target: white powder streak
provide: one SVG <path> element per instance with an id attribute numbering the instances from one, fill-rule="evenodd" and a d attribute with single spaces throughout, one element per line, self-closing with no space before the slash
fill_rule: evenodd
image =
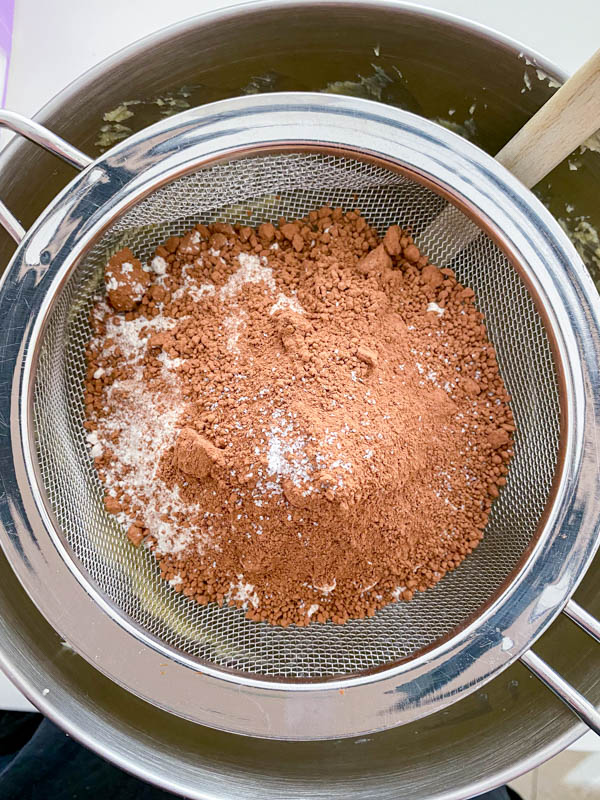
<path id="1" fill-rule="evenodd" d="M 190 297 L 197 302 L 205 295 L 211 295 L 215 293 L 215 289 L 214 285 L 210 284 L 204 284 L 200 286 L 195 285 L 191 284 L 193 285 L 183 287 L 185 292 L 186 290 Z"/>
<path id="2" fill-rule="evenodd" d="M 438 316 L 442 316 L 445 312 L 445 309 L 441 307 L 434 302 L 431 302 L 427 307 L 426 311 L 429 312 L 435 312 Z"/>
<path id="3" fill-rule="evenodd" d="M 305 453 L 306 442 L 304 437 L 294 434 L 293 423 L 284 420 L 279 424 L 275 421 L 267 434 L 267 475 L 278 478 L 289 477 L 297 487 L 309 480 L 310 463 Z M 276 420 L 280 415 L 275 414 L 273 416 Z"/>
<path id="4" fill-rule="evenodd" d="M 178 357 L 176 358 L 170 358 L 166 352 L 160 351 L 157 358 L 163 365 L 166 369 L 171 370 L 176 369 L 184 363 L 184 359 Z"/>
<path id="5" fill-rule="evenodd" d="M 125 359 L 131 363 L 132 358 L 138 359 L 142 357 L 149 337 L 154 333 L 169 330 L 177 325 L 178 320 L 158 316 L 149 321 L 143 317 L 131 320 L 120 319 L 120 324 L 116 326 L 112 318 L 106 322 L 106 338 L 112 338 L 121 350 Z M 140 336 L 142 329 L 148 329 L 144 336 Z M 105 353 L 110 352 L 104 349 Z"/>
<path id="6" fill-rule="evenodd" d="M 162 456 L 173 443 L 182 408 L 177 402 L 170 401 L 144 389 L 144 382 L 136 378 L 115 382 L 107 394 L 114 388 L 126 393 L 127 399 L 115 408 L 110 417 L 101 420 L 98 430 L 99 439 L 105 442 L 114 459 L 107 469 L 105 482 L 110 494 L 116 497 L 116 490 L 121 489 L 131 493 L 133 502 L 137 501 L 141 518 L 157 540 L 157 551 L 163 553 L 178 553 L 193 541 L 193 528 L 181 529 L 174 520 L 174 514 L 183 514 L 187 519 L 194 510 L 180 500 L 178 487 L 170 488 L 157 476 Z M 120 521 L 124 524 L 133 524 L 137 519 L 120 514 Z M 117 434 L 116 442 L 110 441 L 113 434 Z M 126 471 L 126 479 L 121 477 Z"/>
<path id="7" fill-rule="evenodd" d="M 154 272 L 158 275 L 164 275 L 167 270 L 167 263 L 164 258 L 160 256 L 156 256 L 151 262 L 151 266 Z"/>
<path id="8" fill-rule="evenodd" d="M 240 328 L 245 326 L 244 316 L 247 316 L 245 311 L 241 311 L 237 314 L 233 314 L 226 317 L 223 321 L 223 325 L 227 334 L 227 351 L 234 353 L 239 353 L 238 343 L 240 335 Z"/>
<path id="9" fill-rule="evenodd" d="M 255 255 L 251 255 L 244 253 L 240 253 L 238 257 L 240 267 L 235 273 L 231 275 L 226 283 L 220 290 L 219 296 L 222 301 L 232 298 L 240 292 L 243 285 L 249 283 L 254 284 L 264 282 L 270 291 L 275 292 L 275 283 L 271 269 L 262 265 L 259 257 Z"/>
<path id="10" fill-rule="evenodd" d="M 280 293 L 278 296 L 276 301 L 271 308 L 269 312 L 270 315 L 284 309 L 289 309 L 297 313 L 303 314 L 304 310 L 297 298 Z"/>
<path id="11" fill-rule="evenodd" d="M 259 603 L 258 597 L 254 589 L 254 585 L 243 581 L 243 575 L 238 575 L 238 584 L 230 583 L 230 590 L 227 595 L 227 599 L 232 599 L 241 603 L 242 603 L 244 609 L 247 609 L 249 601 L 255 609 L 257 608 Z"/>
<path id="12" fill-rule="evenodd" d="M 184 296 L 190 296 L 194 301 L 199 302 L 202 297 L 206 295 L 213 295 L 216 290 L 214 284 L 202 284 L 200 286 L 186 275 L 185 278 L 185 283 L 173 293 L 172 300 L 175 301 Z"/>
<path id="13" fill-rule="evenodd" d="M 95 341 L 105 353 L 104 338 L 110 338 L 120 348 L 127 363 L 134 368 L 134 377 L 114 382 L 105 392 L 106 401 L 112 408 L 111 414 L 101 419 L 96 432 L 86 435 L 93 457 L 107 450 L 111 455 L 104 479 L 109 495 L 116 498 L 119 489 L 128 495 L 132 506 L 131 515 L 120 513 L 117 518 L 126 527 L 141 519 L 157 541 L 157 551 L 161 553 L 178 553 L 198 539 L 202 540 L 200 528 L 189 523 L 194 514 L 200 514 L 200 506 L 190 506 L 181 501 L 178 487 L 170 488 L 158 476 L 162 456 L 174 443 L 184 404 L 174 389 L 163 395 L 149 389 L 143 380 L 141 363 L 149 336 L 156 332 L 168 330 L 176 326 L 177 320 L 159 317 L 148 320 L 141 318 L 129 321 L 122 319 L 117 326 L 110 318 L 107 322 L 106 336 Z M 170 371 L 183 363 L 181 358 L 172 359 L 162 351 L 157 357 L 163 365 L 163 375 L 170 378 Z M 178 515 L 188 523 L 183 529 L 178 520 Z M 120 400 L 111 402 L 115 391 Z"/>
<path id="14" fill-rule="evenodd" d="M 333 592 L 336 587 L 337 583 L 335 577 L 332 584 L 325 584 L 322 586 L 316 586 L 312 587 L 317 591 L 323 595 L 328 596 Z"/>

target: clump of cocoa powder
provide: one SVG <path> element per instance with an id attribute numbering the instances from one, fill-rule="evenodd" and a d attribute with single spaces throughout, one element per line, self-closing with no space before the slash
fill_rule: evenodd
<path id="1" fill-rule="evenodd" d="M 151 282 L 149 275 L 143 268 L 141 263 L 133 254 L 129 248 L 124 248 L 115 254 L 110 259 L 105 270 L 105 286 L 110 305 L 117 311 L 132 311 L 138 306 Z"/>
<path id="2" fill-rule="evenodd" d="M 160 246 L 140 277 L 137 260 L 127 250 L 114 255 L 107 268 L 107 297 L 99 298 L 92 311 L 85 400 L 89 445 L 106 492 L 106 508 L 123 523 L 133 544 L 151 546 L 166 581 L 201 604 L 213 601 L 245 607 L 249 618 L 284 625 L 364 617 L 396 599 L 409 600 L 457 567 L 481 540 L 493 499 L 506 481 L 515 427 L 507 393 L 472 290 L 459 285 L 452 271 L 429 264 L 408 233 L 393 225 L 381 239 L 358 213 L 323 207 L 302 220 L 262 224 L 256 229 L 219 223 L 201 226 Z M 130 275 L 124 264 L 133 264 L 131 300 L 111 294 L 110 281 Z"/>

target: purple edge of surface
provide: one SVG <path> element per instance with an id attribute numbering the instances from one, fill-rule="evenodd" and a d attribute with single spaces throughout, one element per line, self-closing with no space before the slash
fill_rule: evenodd
<path id="1" fill-rule="evenodd" d="M 10 61 L 13 28 L 15 0 L 0 0 L 0 50 L 4 51 L 6 60 L 5 63 L 5 73 L 2 87 L 1 106 L 5 107 L 8 74 Z"/>

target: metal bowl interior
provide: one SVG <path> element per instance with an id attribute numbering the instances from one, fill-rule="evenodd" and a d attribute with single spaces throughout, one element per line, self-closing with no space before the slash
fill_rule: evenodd
<path id="1" fill-rule="evenodd" d="M 3 558 L 1 596 L 5 667 L 41 708 L 86 743 L 132 771 L 190 797 L 229 796 L 237 790 L 249 796 L 346 796 L 350 786 L 356 796 L 395 797 L 400 789 L 407 797 L 468 797 L 533 765 L 562 747 L 582 730 L 567 711 L 517 663 L 481 691 L 424 721 L 366 738 L 329 743 L 264 743 L 204 729 L 161 711 L 114 685 L 67 648 L 31 604 Z M 428 116 L 447 118 L 447 110 L 476 100 L 488 107 L 477 123 L 477 142 L 492 152 L 545 100 L 550 90 L 546 83 L 533 81 L 532 91 L 521 93 L 524 66 L 518 46 L 455 20 L 398 5 L 362 4 L 303 4 L 302 15 L 260 6 L 193 21 L 141 43 L 83 78 L 49 105 L 38 118 L 85 150 L 92 152 L 103 114 L 125 99 L 119 86 L 102 78 L 118 65 L 127 66 L 131 98 L 181 90 L 181 85 L 199 83 L 211 90 L 197 101 L 237 94 L 254 78 L 270 71 L 287 77 L 289 89 L 322 88 L 322 83 L 355 79 L 359 71 L 367 72 L 375 45 L 407 75 L 407 85 Z M 13 143 L 1 161 L 5 199 L 25 223 L 31 222 L 71 175 L 71 171 L 25 143 Z M 568 621 L 560 619 L 539 642 L 539 651 L 592 699 L 600 700 L 600 682 L 594 667 L 593 644 Z M 599 173 L 595 155 L 586 152 L 576 172 L 560 167 L 552 179 L 552 189 L 541 187 L 556 214 L 574 205 L 573 215 L 599 215 L 593 203 Z M 591 612 L 598 612 L 593 566 L 576 595 Z M 159 115 L 159 106 L 147 107 L 140 126 Z M 251 52 L 254 40 L 270 57 Z M 429 79 L 432 73 L 445 76 L 442 84 Z M 27 186 L 33 184 L 42 187 L 33 197 Z M 5 262 L 11 246 L 5 240 L 3 250 Z M 549 73 L 559 78 L 549 65 L 539 62 Z M 240 61 L 232 62 L 231 53 L 239 53 Z M 379 98 L 394 104 L 394 96 Z"/>

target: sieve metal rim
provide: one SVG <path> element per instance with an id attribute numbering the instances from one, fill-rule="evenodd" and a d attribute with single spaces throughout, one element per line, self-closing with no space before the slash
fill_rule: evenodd
<path id="1" fill-rule="evenodd" d="M 531 199 L 524 195 L 525 190 L 492 160 L 480 153 L 472 146 L 450 133 L 404 112 L 400 112 L 366 101 L 357 102 L 342 98 L 305 95 L 293 95 L 293 107 L 291 111 L 289 97 L 270 95 L 266 98 L 256 97 L 224 102 L 186 113 L 146 131 L 115 148 L 105 157 L 99 160 L 81 176 L 73 182 L 49 208 L 32 229 L 11 265 L 11 274 L 15 279 L 24 268 L 26 273 L 28 264 L 35 264 L 34 268 L 40 269 L 41 259 L 31 260 L 25 257 L 28 252 L 29 256 L 40 246 L 48 232 L 48 217 L 52 223 L 52 211 L 63 217 L 58 227 L 58 242 L 64 243 L 60 236 L 72 223 L 73 205 L 77 211 L 80 202 L 94 205 L 94 189 L 106 174 L 102 170 L 122 168 L 127 159 L 135 156 L 143 162 L 143 156 L 147 154 L 149 144 L 160 145 L 163 149 L 157 158 L 156 165 L 163 176 L 167 174 L 167 170 L 175 171 L 182 168 L 182 164 L 192 164 L 191 151 L 187 151 L 188 158 L 184 159 L 178 148 L 178 136 L 191 136 L 198 127 L 198 122 L 202 123 L 202 134 L 205 134 L 211 125 L 218 131 L 220 126 L 233 125 L 234 121 L 240 126 L 242 120 L 247 125 L 250 111 L 256 115 L 263 115 L 262 123 L 267 126 L 267 115 L 280 114 L 285 118 L 280 126 L 289 136 L 292 118 L 296 114 L 296 129 L 306 129 L 306 113 L 323 114 L 322 120 L 329 115 L 329 111 L 338 116 L 334 117 L 336 123 L 329 130 L 339 129 L 340 118 L 346 120 L 349 126 L 348 137 L 354 136 L 357 143 L 363 144 L 366 139 L 374 142 L 373 152 L 377 152 L 375 128 L 380 127 L 390 135 L 390 128 L 396 136 L 400 130 L 405 137 L 414 136 L 422 144 L 425 139 L 429 148 L 434 148 L 434 142 L 438 147 L 437 155 L 445 154 L 447 158 L 454 154 L 457 158 L 460 153 L 462 166 L 477 167 L 476 171 L 478 180 L 486 181 L 489 188 L 500 180 L 511 197 L 521 199 L 525 208 L 530 208 Z M 45 282 L 46 300 L 48 301 L 57 281 L 64 280 L 69 267 L 69 259 L 73 262 L 80 256 L 83 249 L 98 233 L 104 223 L 108 224 L 102 215 L 101 203 L 89 219 L 79 217 L 78 228 L 77 250 L 62 254 L 62 265 L 55 264 L 41 279 Z M 111 196 L 112 210 L 124 207 L 131 201 L 131 191 L 141 191 L 148 182 L 149 174 L 136 172 L 125 186 L 111 187 L 113 192 Z M 574 252 L 568 252 L 571 246 L 564 242 L 564 237 L 546 212 L 537 208 L 537 218 L 542 219 L 546 227 L 550 227 L 554 238 L 558 237 L 557 250 L 568 248 L 563 254 L 564 263 L 568 264 L 570 259 L 574 259 L 573 264 L 579 264 Z M 361 684 L 344 681 L 325 682 L 320 693 L 319 704 L 324 700 L 323 691 L 330 695 L 340 687 L 356 689 L 366 686 L 364 679 L 359 679 Z M 234 152 L 236 137 L 239 142 L 240 130 L 246 142 L 253 136 L 259 142 L 257 128 L 243 127 L 234 128 L 234 134 L 230 133 L 227 152 Z M 41 311 L 33 334 L 30 327 L 24 332 L 23 343 L 35 342 L 43 319 L 44 305 L 35 300 L 35 310 Z M 23 375 L 23 385 L 31 387 L 31 354 L 34 350 L 30 350 L 27 356 L 25 373 Z M 581 268 L 575 271 L 576 282 L 582 285 L 584 294 L 589 299 L 589 289 L 584 278 L 584 270 Z M 363 120 L 369 124 L 369 130 L 356 130 L 355 124 L 357 107 L 363 112 Z M 22 435 L 26 435 L 28 429 L 27 408 L 26 404 L 21 407 L 22 415 L 20 421 L 22 428 Z M 28 491 L 31 487 L 27 486 L 22 489 L 22 501 L 27 500 L 32 512 L 34 510 L 31 504 L 34 495 Z M 450 701 L 446 698 L 437 698 L 424 713 L 435 710 L 434 706 L 440 707 Z M 258 691 L 265 690 L 265 681 L 252 682 L 247 680 L 243 682 Z M 465 639 L 481 626 L 481 618 L 470 627 L 474 630 L 464 629 Z M 381 719 L 377 720 L 379 724 L 369 727 L 368 731 L 378 727 L 386 727 L 390 724 L 397 724 L 398 715 L 396 721 L 381 723 Z M 544 623 L 549 624 L 550 611 L 544 618 L 536 632 L 536 636 L 542 632 Z M 378 674 L 369 679 L 374 683 L 383 684 L 385 676 Z M 506 666 L 517 656 L 518 651 L 502 659 Z M 281 693 L 282 685 L 276 682 L 266 691 L 277 691 Z M 478 195 L 481 207 L 492 198 Z M 325 127 L 322 121 L 320 128 L 318 124 L 314 127 L 315 133 L 322 133 Z M 531 244 L 521 235 L 521 243 L 531 251 Z M 6 301 L 6 282 L 5 280 L 0 305 Z M 314 684 L 302 688 L 306 691 L 315 691 Z M 25 566 L 20 574 L 31 579 Z M 412 160 L 418 162 L 419 153 L 413 151 Z M 536 554 L 539 558 L 540 553 L 535 550 L 530 557 L 530 565 Z M 55 275 L 53 286 L 48 285 L 48 278 Z M 584 553 L 578 555 L 585 557 L 586 553 L 591 557 L 589 546 Z M 219 680 L 228 678 L 219 670 Z M 575 381 L 581 393 L 583 385 L 581 382 Z M 490 679 L 494 674 L 487 674 L 482 680 Z M 455 180 L 447 185 L 456 186 L 456 175 L 454 175 Z M 408 148 L 405 140 L 399 148 Z M 170 133 L 170 138 L 166 141 L 164 133 Z M 553 606 L 557 614 L 560 610 L 560 606 Z M 456 699 L 458 693 L 452 692 L 452 699 Z M 468 687 L 461 687 L 459 691 L 467 691 Z M 597 321 L 594 317 L 593 324 L 597 329 Z M 274 128 L 269 121 L 271 135 Z M 496 641 L 496 647 L 491 649 L 498 649 L 500 643 Z M 417 668 L 415 662 L 411 662 L 413 669 Z M 472 193 L 476 193 L 476 187 L 472 186 Z M 258 117 L 254 116 L 252 121 L 256 123 Z M 16 543 L 9 540 L 9 547 Z M 207 669 L 204 677 L 210 677 Z M 315 137 L 317 143 L 324 141 Z M 51 237 L 50 241 L 56 242 L 56 238 Z M 515 589 L 517 584 L 512 584 L 511 589 Z M 212 722 L 217 727 L 226 727 Z M 458 182 L 464 187 L 464 180 Z M 15 359 L 15 363 L 21 363 L 19 359 Z M 40 600 L 38 585 L 38 589 L 37 599 Z M 536 254 L 533 247 L 532 257 Z M 75 644 L 73 637 L 68 638 Z M 352 734 L 358 729 L 353 727 Z M 411 162 L 408 156 L 406 164 Z M 17 370 L 17 379 L 21 376 Z M 26 455 L 26 449 L 20 456 Z M 27 590 L 27 583 L 22 579 Z M 386 670 L 386 677 L 391 671 Z M 563 600 L 569 599 L 567 594 Z M 532 643 L 530 638 L 526 644 Z M 222 138 L 226 135 L 221 131 Z M 221 138 L 220 145 L 225 141 Z M 38 255 L 43 251 L 39 248 Z M 580 434 L 578 441 L 583 439 Z M 268 145 L 273 145 L 270 139 Z M 108 669 L 108 674 L 114 677 Z M 421 154 L 422 159 L 428 160 Z M 142 691 L 135 692 L 143 695 Z M 423 173 L 428 174 L 426 168 Z M 515 233 L 517 242 L 519 237 Z M 501 605 L 499 598 L 497 605 Z M 293 731 L 290 738 L 294 738 Z M 593 316 L 590 312 L 590 321 Z M 579 320 L 580 326 L 583 320 Z M 34 584 L 29 582 L 30 587 Z"/>

